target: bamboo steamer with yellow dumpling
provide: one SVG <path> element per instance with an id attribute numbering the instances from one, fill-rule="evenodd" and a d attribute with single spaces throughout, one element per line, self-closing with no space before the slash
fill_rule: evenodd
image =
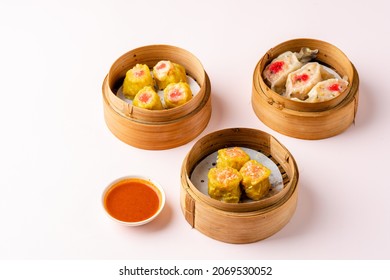
<path id="1" fill-rule="evenodd" d="M 229 203 L 237 203 L 242 200 L 240 186 L 241 186 L 247 197 L 253 200 L 260 200 L 268 193 L 271 186 L 269 178 L 272 171 L 254 159 L 251 159 L 249 155 L 240 147 L 230 147 L 217 150 L 217 154 L 216 167 L 209 170 L 208 175 L 208 192 L 210 196 L 215 199 Z"/>
<path id="2" fill-rule="evenodd" d="M 199 139 L 193 146 L 183 161 L 181 173 L 181 189 L 180 202 L 184 217 L 191 227 L 214 239 L 229 243 L 249 243 L 264 239 L 274 234 L 283 228 L 290 220 L 296 209 L 298 193 L 298 170 L 294 158 L 286 148 L 272 136 L 264 132 L 248 128 L 231 128 L 213 132 Z M 227 202 L 213 197 L 207 191 L 208 172 L 214 176 L 211 170 L 221 168 L 214 166 L 218 151 L 228 147 L 240 147 L 257 161 L 261 157 L 256 157 L 257 153 L 261 154 L 273 163 L 271 176 L 277 172 L 281 172 L 281 188 L 276 192 L 270 192 L 259 200 L 246 199 L 238 202 Z M 261 186 L 261 191 L 264 183 L 256 184 L 263 180 L 252 180 L 251 184 L 256 187 Z M 250 177 L 243 166 L 243 177 Z M 207 177 L 203 179 L 204 172 Z M 242 177 L 241 184 L 244 180 Z"/>
<path id="3" fill-rule="evenodd" d="M 174 108 L 183 105 L 187 102 L 192 99 L 192 92 L 190 86 L 185 82 L 180 82 L 178 83 L 172 83 L 167 86 L 164 90 L 164 100 L 166 108 Z"/>
<path id="4" fill-rule="evenodd" d="M 104 115 L 107 126 L 114 135 L 125 143 L 142 149 L 157 150 L 173 148 L 189 142 L 201 133 L 207 125 L 211 116 L 211 86 L 209 78 L 199 60 L 192 54 L 186 50 L 177 47 L 166 45 L 151 45 L 134 49 L 119 57 L 112 65 L 103 83 L 103 93 Z M 174 80 L 178 82 L 189 82 L 192 90 L 192 98 L 184 104 L 173 108 L 157 110 L 149 110 L 134 105 L 140 105 L 139 100 L 133 105 L 135 95 L 146 86 L 155 87 L 148 74 L 148 82 L 134 89 L 129 90 L 126 77 L 129 70 L 135 67 L 145 73 L 150 72 L 153 67 L 159 64 L 162 69 L 162 61 L 166 61 L 166 68 L 170 69 L 172 64 L 174 75 L 170 75 L 172 71 L 167 71 L 167 78 L 163 79 L 159 73 L 151 76 L 157 81 L 160 77 L 159 87 L 165 87 Z M 146 64 L 145 68 L 137 66 Z M 137 84 L 133 83 L 131 88 Z M 160 95 L 162 93 L 155 91 Z"/>
<path id="5" fill-rule="evenodd" d="M 230 148 L 226 148 L 218 150 L 218 155 L 216 165 L 217 163 L 217 167 L 227 167 L 225 166 L 231 167 L 238 170 L 248 161 L 250 160 L 250 159 L 249 155 L 244 152 L 241 148 L 237 147 L 228 147 Z"/>

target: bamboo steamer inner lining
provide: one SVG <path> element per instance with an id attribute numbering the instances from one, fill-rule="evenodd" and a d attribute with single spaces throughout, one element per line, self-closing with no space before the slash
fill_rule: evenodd
<path id="1" fill-rule="evenodd" d="M 108 74 L 103 83 L 103 95 L 105 119 L 108 126 L 113 134 L 126 143 L 139 148 L 155 150 L 173 148 L 189 142 L 202 132 L 207 125 L 211 115 L 211 98 L 210 94 L 211 90 L 210 81 L 200 62 L 194 55 L 187 51 L 177 47 L 166 45 L 152 45 L 138 48 L 128 52 L 120 57 L 115 61 L 110 69 Z M 151 68 L 161 60 L 168 60 L 180 64 L 186 69 L 186 73 L 190 76 L 198 83 L 200 88 L 198 93 L 189 101 L 185 104 L 175 108 L 159 110 L 148 110 L 134 106 L 119 98 L 116 94 L 117 91 L 122 84 L 127 71 L 138 63 L 146 64 Z"/>
<path id="2" fill-rule="evenodd" d="M 281 229 L 291 218 L 296 208 L 297 198 L 298 168 L 293 157 L 285 147 L 272 136 L 262 131 L 246 128 L 232 128 L 214 132 L 197 141 L 186 157 L 182 165 L 181 176 L 182 187 L 181 192 L 181 207 L 186 220 L 193 227 L 205 234 L 215 239 L 230 243 L 247 243 L 257 241 L 268 237 Z M 284 188 L 278 194 L 263 200 L 246 203 L 226 203 L 213 199 L 199 191 L 193 184 L 190 179 L 191 172 L 203 158 L 219 149 L 234 146 L 241 146 L 260 151 L 276 163 L 282 173 Z"/>
<path id="3" fill-rule="evenodd" d="M 267 54 L 257 63 L 253 76 L 252 101 L 252 106 L 255 113 L 263 123 L 275 130 L 283 134 L 293 137 L 302 139 L 315 140 L 334 136 L 346 130 L 354 121 L 358 107 L 359 85 L 359 76 L 354 66 L 341 51 L 328 43 L 317 40 L 309 39 L 295 39 L 281 44 L 267 52 Z M 347 75 L 349 78 L 349 85 L 346 92 L 338 99 L 327 102 L 319 102 L 322 104 L 309 103 L 294 101 L 288 99 L 271 90 L 265 83 L 262 78 L 262 73 L 264 68 L 272 58 L 270 55 L 275 55 L 291 49 L 297 50 L 306 46 L 313 48 L 323 46 L 322 56 L 320 48 L 319 59 L 342 75 Z"/>

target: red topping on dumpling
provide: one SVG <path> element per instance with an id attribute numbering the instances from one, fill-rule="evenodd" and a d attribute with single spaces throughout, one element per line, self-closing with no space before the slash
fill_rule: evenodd
<path id="1" fill-rule="evenodd" d="M 235 157 L 244 156 L 245 154 L 246 153 L 239 148 L 235 147 L 231 148 L 226 149 L 226 154 L 231 157 Z"/>
<path id="2" fill-rule="evenodd" d="M 263 176 L 264 170 L 258 165 L 251 162 L 247 164 L 246 164 L 242 171 L 246 172 L 245 174 L 248 176 L 250 176 L 255 179 L 260 177 Z"/>
<path id="3" fill-rule="evenodd" d="M 303 75 L 296 75 L 294 78 L 294 82 L 305 82 L 309 79 L 309 75 L 305 74 L 301 74 Z"/>
<path id="4" fill-rule="evenodd" d="M 140 77 L 144 75 L 144 70 L 136 70 L 135 69 L 134 74 L 136 77 Z"/>
<path id="5" fill-rule="evenodd" d="M 166 67 L 166 63 L 161 63 L 156 67 L 158 71 L 159 70 L 160 70 Z"/>
<path id="6" fill-rule="evenodd" d="M 337 83 L 330 85 L 328 88 L 328 90 L 333 91 L 340 91 L 340 88 L 338 83 Z"/>
<path id="7" fill-rule="evenodd" d="M 139 100 L 144 103 L 148 103 L 152 97 L 151 94 L 148 93 L 148 92 L 144 92 L 146 93 L 142 93 L 139 97 Z"/>
<path id="8" fill-rule="evenodd" d="M 177 100 L 181 99 L 182 94 L 179 89 L 174 89 L 170 91 L 169 94 L 169 99 L 174 101 Z"/>
<path id="9" fill-rule="evenodd" d="M 282 70 L 285 63 L 283 62 L 285 61 L 276 61 L 272 63 L 271 63 L 269 67 L 269 69 L 271 72 L 271 73 L 275 74 Z"/>

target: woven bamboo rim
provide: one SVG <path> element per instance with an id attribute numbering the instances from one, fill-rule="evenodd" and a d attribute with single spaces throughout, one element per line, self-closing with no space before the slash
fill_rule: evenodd
<path id="1" fill-rule="evenodd" d="M 287 224 L 295 212 L 298 196 L 298 170 L 295 160 L 285 147 L 272 136 L 262 131 L 246 128 L 233 128 L 217 131 L 206 136 L 199 140 L 195 144 L 184 160 L 181 172 L 181 206 L 185 219 L 190 225 L 209 237 L 228 243 L 249 243 L 264 239 L 277 232 Z M 247 203 L 225 203 L 212 199 L 198 190 L 190 181 L 190 175 L 198 162 L 208 155 L 226 146 L 242 146 L 258 150 L 265 154 L 277 164 L 283 176 L 284 189 L 277 195 L 263 201 Z"/>
<path id="2" fill-rule="evenodd" d="M 128 52 L 117 59 L 113 64 L 103 83 L 102 89 L 103 93 L 104 112 L 106 124 L 114 135 L 127 144 L 144 149 L 156 150 L 167 149 L 179 146 L 189 142 L 202 132 L 207 125 L 211 115 L 211 88 L 210 81 L 200 62 L 194 55 L 187 51 L 177 47 L 166 45 L 152 45 L 138 48 Z M 161 60 L 169 60 L 182 65 L 186 70 L 187 74 L 193 78 L 200 86 L 199 92 L 187 103 L 176 108 L 160 110 L 149 110 L 133 106 L 116 96 L 116 92 L 122 84 L 127 70 L 131 69 L 135 64 L 140 63 L 146 64 L 151 67 Z"/>

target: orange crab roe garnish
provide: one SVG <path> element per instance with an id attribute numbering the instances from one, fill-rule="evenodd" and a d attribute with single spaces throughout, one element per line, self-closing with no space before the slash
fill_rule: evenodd
<path id="1" fill-rule="evenodd" d="M 151 97 L 151 96 L 150 94 L 146 92 L 147 93 L 144 93 L 139 96 L 139 100 L 144 103 L 148 103 L 150 101 Z"/>
<path id="2" fill-rule="evenodd" d="M 179 100 L 181 98 L 182 94 L 180 91 L 181 90 L 176 89 L 172 90 L 169 94 L 170 100 Z"/>
<path id="3" fill-rule="evenodd" d="M 166 67 L 166 63 L 161 63 L 156 67 L 159 71 L 160 70 Z"/>

